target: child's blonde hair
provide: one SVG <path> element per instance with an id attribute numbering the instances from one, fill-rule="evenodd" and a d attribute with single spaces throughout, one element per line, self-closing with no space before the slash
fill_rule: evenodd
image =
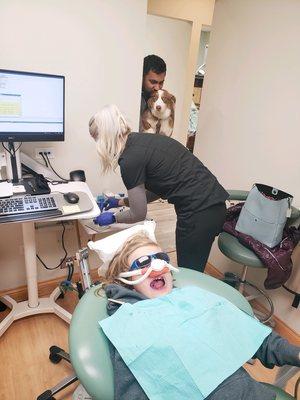
<path id="1" fill-rule="evenodd" d="M 117 168 L 119 158 L 124 149 L 127 137 L 131 130 L 124 117 L 116 105 L 108 105 L 104 107 L 91 118 L 89 122 L 89 132 L 96 142 L 97 151 L 99 155 L 103 173 L 106 173 Z"/>
<path id="2" fill-rule="evenodd" d="M 122 272 L 128 271 L 130 267 L 128 261 L 129 256 L 137 249 L 142 246 L 158 246 L 157 243 L 152 240 L 144 233 L 140 233 L 133 236 L 127 240 L 119 251 L 115 254 L 113 258 L 110 262 L 107 270 L 104 276 L 100 276 L 100 279 L 104 286 L 113 283 L 117 283 L 124 286 L 128 286 L 117 279 L 118 275 Z"/>

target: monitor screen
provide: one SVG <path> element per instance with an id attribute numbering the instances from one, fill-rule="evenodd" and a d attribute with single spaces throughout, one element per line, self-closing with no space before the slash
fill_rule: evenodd
<path id="1" fill-rule="evenodd" d="M 9 141 L 19 142 L 34 141 L 64 141 L 64 76 L 4 70 L 0 69 L 0 142 Z"/>

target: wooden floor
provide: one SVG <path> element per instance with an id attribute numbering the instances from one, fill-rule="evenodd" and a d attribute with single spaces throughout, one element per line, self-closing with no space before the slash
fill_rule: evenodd
<path id="1" fill-rule="evenodd" d="M 72 370 L 68 363 L 63 360 L 58 364 L 52 364 L 48 358 L 49 354 L 48 349 L 54 344 L 68 350 L 68 325 L 55 315 L 45 314 L 19 320 L 13 323 L 0 339 L 0 361 L 1 365 L 0 384 L 0 400 L 33 400 L 45 390 L 57 384 L 59 380 L 70 374 Z M 166 204 L 158 204 L 149 212 L 158 220 L 157 237 L 163 248 L 169 251 L 174 262 L 176 258 L 174 243 L 174 237 L 175 217 L 172 209 Z M 273 382 L 276 371 L 266 369 L 257 361 L 254 366 L 247 365 L 246 369 L 259 381 Z M 72 313 L 77 303 L 76 294 L 68 293 L 64 299 L 58 300 L 58 303 Z M 54 396 L 58 400 L 70 400 L 77 385 L 75 382 L 71 387 Z M 288 393 L 293 393 L 296 377 L 288 383 L 287 389 Z M 4 318 L 7 312 L 0 312 L 0 321 Z"/>
<path id="2" fill-rule="evenodd" d="M 68 352 L 68 324 L 56 316 L 51 314 L 43 314 L 22 319 L 13 323 L 0 339 L 0 358 L 1 362 L 0 387 L 0 400 L 34 400 L 40 394 L 50 387 L 55 385 L 63 378 L 72 372 L 70 365 L 63 360 L 58 364 L 52 364 L 49 359 L 49 347 L 55 344 L 63 348 Z M 77 302 L 76 297 L 71 293 L 63 300 L 57 300 L 62 306 L 72 312 Z M 55 396 L 56 399 L 70 399 L 77 385 L 76 383 Z M 7 312 L 3 312 L 0 317 L 4 317 Z"/>

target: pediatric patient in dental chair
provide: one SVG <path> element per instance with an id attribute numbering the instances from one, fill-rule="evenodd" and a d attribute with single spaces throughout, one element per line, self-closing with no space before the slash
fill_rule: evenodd
<path id="1" fill-rule="evenodd" d="M 157 363 L 153 363 L 154 358 L 147 359 L 145 350 L 138 358 L 141 364 L 130 363 L 124 356 L 130 349 L 126 348 L 122 350 L 116 348 L 113 336 L 108 335 L 109 320 L 113 321 L 124 306 L 130 308 L 125 318 L 134 313 L 137 317 L 136 324 L 131 327 L 129 338 L 133 336 L 133 347 L 139 345 L 139 339 L 146 340 L 147 335 L 138 321 L 139 315 L 150 305 L 158 304 L 157 313 L 153 314 L 150 306 L 149 325 L 156 320 L 162 320 L 161 330 L 160 334 L 162 338 L 167 325 L 167 319 L 173 319 L 173 314 L 163 315 L 166 298 L 175 304 L 178 298 L 169 297 L 178 291 L 178 295 L 183 295 L 189 290 L 197 295 L 196 290 L 203 291 L 201 288 L 187 287 L 180 289 L 173 289 L 173 279 L 172 272 L 178 269 L 171 267 L 168 255 L 145 233 L 141 232 L 127 239 L 113 257 L 104 276 L 100 277 L 108 299 L 107 311 L 110 316 L 99 323 L 110 341 L 110 353 L 114 371 L 115 400 L 175 399 L 240 400 L 276 400 L 276 395 L 272 388 L 255 381 L 241 366 L 248 358 L 242 362 L 228 375 L 217 384 L 214 389 L 199 391 L 200 395 L 194 395 L 198 392 L 192 389 L 197 383 L 192 375 L 188 374 L 183 378 L 179 367 L 173 364 L 174 358 L 170 358 L 171 377 L 157 373 L 160 368 L 168 362 L 168 352 L 164 352 L 160 348 L 161 360 L 157 354 Z M 249 336 L 245 343 L 250 343 L 256 333 L 260 340 L 253 352 L 249 355 L 260 360 L 265 367 L 271 368 L 288 364 L 300 367 L 300 348 L 290 344 L 284 339 L 248 315 L 236 308 L 238 317 L 234 316 L 234 323 L 230 329 L 229 336 L 236 331 L 240 337 L 239 322 L 246 318 L 247 330 L 244 334 Z M 183 335 L 190 334 L 191 340 L 185 342 L 183 350 L 188 349 L 195 338 L 201 347 L 204 337 L 209 338 L 208 348 L 213 346 L 212 359 L 216 354 L 218 345 L 219 355 L 227 354 L 225 364 L 230 363 L 231 352 L 237 356 L 244 351 L 239 340 L 232 348 L 226 349 L 228 342 L 225 337 L 222 346 L 217 342 L 213 344 L 213 334 L 204 331 L 209 330 L 209 322 L 195 332 L 190 328 Z M 219 367 L 219 361 L 213 371 L 207 371 L 210 358 L 207 351 L 201 358 L 197 358 L 197 363 L 192 365 L 192 370 L 201 368 L 208 377 L 207 381 L 216 374 Z M 129 318 L 124 320 L 116 333 L 116 343 L 128 330 Z M 138 378 L 146 374 L 149 378 L 154 374 L 157 379 L 154 386 L 143 384 L 145 380 Z M 220 313 L 222 301 L 218 300 L 213 310 L 213 319 L 220 319 Z M 184 323 L 179 323 L 178 331 L 186 329 Z M 172 397 L 168 392 L 168 385 L 173 387 Z M 189 317 L 188 322 L 193 321 L 188 327 L 193 327 L 194 319 Z M 252 324 L 257 325 L 252 336 L 251 329 Z M 185 380 L 185 387 L 180 386 L 180 379 Z M 250 345 L 245 345 L 251 353 L 254 348 Z M 203 382 L 200 389 L 204 388 L 209 383 Z M 201 308 L 202 300 L 197 305 L 197 310 Z M 183 304 L 181 297 L 177 304 Z M 168 336 L 175 336 L 174 330 Z M 220 296 L 210 294 L 221 300 Z M 183 395 L 185 389 L 189 394 Z M 224 361 L 220 356 L 220 364 Z M 186 307 L 181 312 L 186 312 Z"/>

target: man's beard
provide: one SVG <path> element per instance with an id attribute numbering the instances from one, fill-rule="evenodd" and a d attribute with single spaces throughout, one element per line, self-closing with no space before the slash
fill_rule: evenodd
<path id="1" fill-rule="evenodd" d="M 144 89 L 142 91 L 142 95 L 147 102 L 148 100 L 151 96 L 151 91 L 149 92 Z"/>

